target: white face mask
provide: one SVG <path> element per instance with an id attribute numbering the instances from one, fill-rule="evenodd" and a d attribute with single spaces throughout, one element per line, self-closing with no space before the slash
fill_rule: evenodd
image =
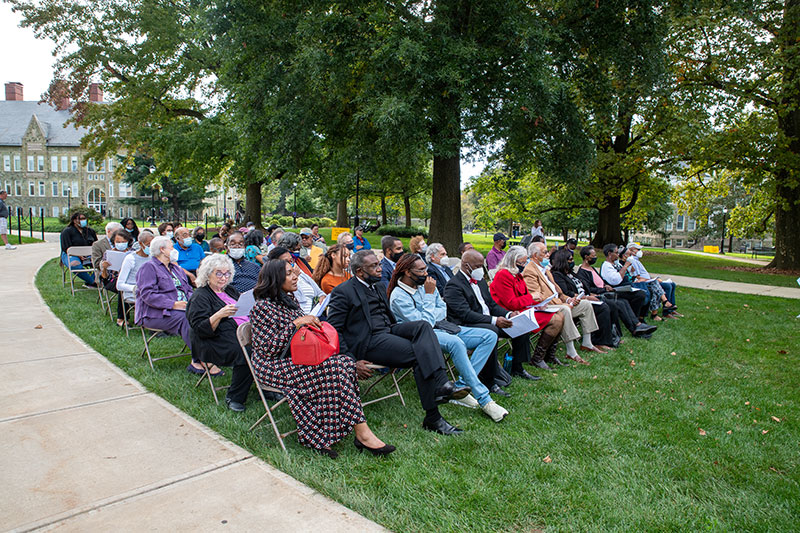
<path id="1" fill-rule="evenodd" d="M 228 251 L 228 255 L 233 259 L 240 259 L 244 256 L 245 250 L 244 248 L 230 248 Z"/>
<path id="2" fill-rule="evenodd" d="M 636 254 L 637 259 L 638 258 L 642 258 L 643 254 L 643 252 L 642 250 L 638 250 Z"/>
<path id="3" fill-rule="evenodd" d="M 420 251 L 423 252 L 425 252 L 426 251 L 428 247 L 426 243 L 423 242 L 420 247 Z"/>
<path id="4" fill-rule="evenodd" d="M 470 274 L 471 278 L 476 281 L 481 281 L 484 277 L 484 272 L 483 268 L 476 268 L 475 270 L 474 268 Z"/>
<path id="5" fill-rule="evenodd" d="M 450 260 L 448 256 L 445 256 L 440 259 L 440 265 L 443 266 L 449 266 L 449 262 Z"/>
<path id="6" fill-rule="evenodd" d="M 173 248 L 170 252 L 170 262 L 177 262 L 179 258 L 179 251 Z"/>
<path id="7" fill-rule="evenodd" d="M 166 236 L 171 239 L 173 238 L 174 232 L 170 231 L 166 231 L 168 232 L 165 232 L 165 236 Z"/>
<path id="8" fill-rule="evenodd" d="M 115 245 L 114 246 L 117 251 L 123 251 L 127 250 L 128 246 L 128 243 L 126 242 L 122 242 L 124 243 L 115 243 Z"/>

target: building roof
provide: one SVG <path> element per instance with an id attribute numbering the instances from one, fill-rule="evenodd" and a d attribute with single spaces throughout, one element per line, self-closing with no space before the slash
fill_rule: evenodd
<path id="1" fill-rule="evenodd" d="M 77 128 L 73 125 L 63 126 L 70 117 L 70 112 L 57 110 L 48 104 L 31 101 L 0 101 L 0 146 L 21 146 L 23 137 L 29 126 L 32 118 L 35 116 L 47 138 L 47 146 L 80 146 L 81 139 L 87 132 L 87 128 Z"/>

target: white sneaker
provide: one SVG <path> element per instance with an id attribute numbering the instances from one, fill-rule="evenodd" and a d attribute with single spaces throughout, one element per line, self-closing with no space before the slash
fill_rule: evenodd
<path id="1" fill-rule="evenodd" d="M 13 250 L 16 249 L 16 246 L 13 246 L 9 244 L 7 244 L 6 246 L 5 244 L 5 249 L 9 250 Z"/>
<path id="2" fill-rule="evenodd" d="M 495 422 L 499 422 L 505 418 L 509 414 L 507 410 L 499 405 L 495 401 L 491 401 L 482 407 L 483 412 L 488 416 Z"/>
<path id="3" fill-rule="evenodd" d="M 448 402 L 453 404 L 458 405 L 472 409 L 478 409 L 480 406 L 476 399 L 470 394 L 461 399 L 452 399 Z"/>

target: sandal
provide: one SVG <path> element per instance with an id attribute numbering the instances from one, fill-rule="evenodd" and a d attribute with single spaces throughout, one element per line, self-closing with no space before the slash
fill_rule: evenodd
<path id="1" fill-rule="evenodd" d="M 567 358 L 572 360 L 576 362 L 577 363 L 585 365 L 590 365 L 590 363 L 581 358 L 579 355 L 575 356 L 566 355 Z"/>

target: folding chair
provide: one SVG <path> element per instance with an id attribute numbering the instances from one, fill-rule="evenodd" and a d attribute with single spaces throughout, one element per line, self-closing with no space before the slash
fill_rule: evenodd
<path id="1" fill-rule="evenodd" d="M 201 364 L 205 370 L 203 374 L 197 382 L 195 388 L 199 387 L 202 382 L 207 379 L 209 384 L 216 404 L 219 405 L 219 399 L 218 401 L 217 391 L 224 390 L 230 388 L 230 385 L 220 386 L 215 386 L 210 372 L 210 368 L 214 366 L 211 364 L 201 362 Z"/>
<path id="2" fill-rule="evenodd" d="M 154 362 L 162 360 L 187 356 L 191 356 L 191 352 L 183 349 L 188 350 L 188 346 L 184 342 L 184 347 L 181 351 L 181 353 L 164 356 L 153 357 L 151 352 L 150 343 L 158 334 L 166 334 L 166 332 L 162 330 L 151 328 L 139 324 L 136 326 L 140 327 L 144 344 L 144 348 L 141 354 L 143 358 L 146 356 L 152 369 L 154 370 Z M 149 337 L 146 331 L 150 333 Z"/>
<path id="3" fill-rule="evenodd" d="M 284 452 L 288 454 L 283 439 L 296 432 L 297 429 L 287 432 L 281 433 L 272 414 L 275 409 L 286 401 L 286 396 L 283 397 L 270 407 L 264 395 L 264 391 L 283 395 L 281 390 L 272 387 L 261 385 L 254 370 L 248 350 L 252 340 L 252 326 L 249 321 L 240 325 L 237 329 L 237 338 L 245 357 L 247 363 L 254 380 L 260 398 L 265 409 L 265 413 L 248 429 L 252 431 L 267 417 Z"/>
<path id="4" fill-rule="evenodd" d="M 62 277 L 62 287 L 66 286 L 67 282 L 67 274 L 69 269 L 67 267 L 63 262 L 60 254 L 59 254 L 56 259 L 61 269 Z"/>
<path id="5" fill-rule="evenodd" d="M 72 295 L 74 296 L 75 292 L 79 290 L 95 290 L 90 287 L 80 288 L 76 289 L 74 281 L 78 274 L 81 273 L 93 274 L 95 271 L 93 267 L 84 267 L 82 264 L 81 267 L 75 267 L 69 266 L 68 269 L 70 273 L 69 278 L 70 286 Z M 91 246 L 74 246 L 68 248 L 67 252 L 68 258 L 68 262 L 70 257 L 91 256 L 92 250 Z"/>
<path id="6" fill-rule="evenodd" d="M 140 326 L 130 324 L 129 321 L 128 316 L 131 310 L 135 310 L 135 299 L 125 299 L 121 293 L 118 297 L 123 298 L 122 302 L 123 312 L 123 323 L 127 337 L 129 337 L 129 332 L 131 329 L 140 328 Z"/>
<path id="7" fill-rule="evenodd" d="M 401 369 L 392 369 L 382 365 L 371 364 L 367 367 L 374 370 L 385 371 L 371 383 L 361 395 L 362 399 L 362 407 L 388 399 L 395 397 L 399 397 L 402 405 L 406 406 L 402 393 L 398 383 L 410 373 L 413 369 L 407 369 L 398 379 L 397 372 Z M 365 402 L 363 399 L 367 394 L 387 377 L 391 377 L 394 386 L 395 392 L 376 399 L 370 400 Z"/>

